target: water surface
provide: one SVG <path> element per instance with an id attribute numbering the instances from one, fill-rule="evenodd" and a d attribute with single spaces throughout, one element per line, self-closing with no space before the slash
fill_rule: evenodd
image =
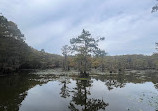
<path id="1" fill-rule="evenodd" d="M 94 75 L 86 79 L 79 78 L 75 77 L 64 76 L 44 75 L 19 75 L 10 77 L 6 77 L 0 78 L 0 111 L 42 111 L 90 111 L 104 110 L 109 111 L 158 111 L 158 75 L 153 73 L 149 73 L 147 74 L 128 74 L 106 75 Z"/>

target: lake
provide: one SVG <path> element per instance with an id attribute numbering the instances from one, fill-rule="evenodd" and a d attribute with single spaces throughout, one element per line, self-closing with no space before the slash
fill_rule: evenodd
<path id="1" fill-rule="evenodd" d="M 133 73 L 101 75 L 92 75 L 88 78 L 79 78 L 75 76 L 58 75 L 48 74 L 33 74 L 29 73 L 29 74 L 22 73 L 14 75 L 15 76 L 0 77 L 0 111 L 105 111 L 103 110 L 110 111 L 158 111 L 158 74 L 156 73 L 149 72 L 144 74 L 139 74 Z"/>

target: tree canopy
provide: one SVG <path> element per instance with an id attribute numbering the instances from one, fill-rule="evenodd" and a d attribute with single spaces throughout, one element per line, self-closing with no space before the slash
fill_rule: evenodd
<path id="1" fill-rule="evenodd" d="M 21 33 L 20 29 L 18 29 L 17 25 L 13 22 L 12 21 L 8 21 L 4 16 L 0 15 L 0 36 L 9 37 L 11 37 L 21 41 L 24 41 L 24 34 Z"/>
<path id="2" fill-rule="evenodd" d="M 102 41 L 106 38 L 102 37 L 98 38 L 97 39 L 93 38 L 89 32 L 90 31 L 86 31 L 83 29 L 82 33 L 78 37 L 70 39 L 70 42 L 72 47 L 71 51 L 72 49 L 73 53 L 75 53 L 78 59 L 77 60 L 79 69 L 81 76 L 87 76 L 87 71 L 91 70 L 90 69 L 90 59 L 87 59 L 93 55 L 99 55 L 101 52 L 100 48 L 98 46 L 99 41 Z"/>

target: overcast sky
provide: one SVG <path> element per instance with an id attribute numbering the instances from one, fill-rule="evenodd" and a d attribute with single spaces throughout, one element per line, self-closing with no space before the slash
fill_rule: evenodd
<path id="1" fill-rule="evenodd" d="M 104 49 L 110 55 L 133 54 L 143 54 L 147 55 L 152 54 L 155 50 L 155 42 L 158 42 L 158 13 L 151 13 L 151 7 L 157 2 L 154 0 L 0 0 L 0 11 L 7 19 L 12 21 L 16 23 L 26 38 L 26 42 L 31 46 L 39 50 L 44 48 L 46 52 L 61 54 L 61 47 L 69 43 L 70 38 L 76 37 L 81 34 L 82 29 L 89 30 L 93 37 L 101 36 L 105 37 L 105 41 L 100 43 L 100 48 Z"/>

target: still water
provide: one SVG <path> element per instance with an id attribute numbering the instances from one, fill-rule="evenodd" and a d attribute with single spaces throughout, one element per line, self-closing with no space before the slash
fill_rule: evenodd
<path id="1" fill-rule="evenodd" d="M 158 111 L 158 74 L 150 73 L 145 74 L 127 74 L 105 75 L 93 75 L 87 79 L 79 78 L 75 77 L 65 76 L 45 75 L 19 74 L 15 76 L 5 77 L 0 77 L 0 111 L 99 111 L 105 111 L 103 110 L 110 111 Z"/>

